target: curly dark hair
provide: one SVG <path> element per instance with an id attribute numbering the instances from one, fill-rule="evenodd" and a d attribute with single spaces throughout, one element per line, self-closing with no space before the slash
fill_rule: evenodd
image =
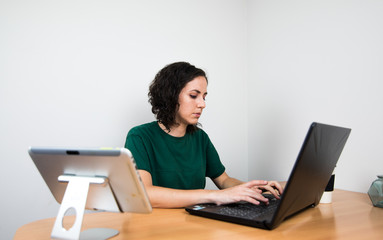
<path id="1" fill-rule="evenodd" d="M 176 62 L 166 66 L 158 72 L 150 85 L 148 94 L 149 102 L 152 106 L 152 111 L 155 115 L 158 121 L 163 124 L 169 132 L 171 127 L 177 124 L 175 120 L 179 105 L 178 99 L 181 91 L 187 83 L 191 81 L 195 78 L 201 76 L 207 79 L 206 74 L 203 70 L 199 69 L 187 62 Z M 197 130 L 199 124 L 194 125 L 188 125 L 186 132 L 191 133 Z"/>

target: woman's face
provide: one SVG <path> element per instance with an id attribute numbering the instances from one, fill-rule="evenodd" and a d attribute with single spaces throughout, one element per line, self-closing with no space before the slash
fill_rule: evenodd
<path id="1" fill-rule="evenodd" d="M 186 126 L 189 125 L 194 125 L 198 123 L 198 120 L 201 115 L 203 110 L 206 106 L 205 102 L 205 98 L 207 94 L 207 81 L 205 77 L 200 76 L 195 78 L 191 81 L 187 83 L 181 91 L 179 95 L 179 101 L 178 99 L 179 107 L 178 111 L 176 114 L 176 123 Z"/>

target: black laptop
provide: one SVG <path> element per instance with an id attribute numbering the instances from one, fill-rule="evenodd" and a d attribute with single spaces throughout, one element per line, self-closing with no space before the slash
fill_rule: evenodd
<path id="1" fill-rule="evenodd" d="M 265 204 L 255 205 L 246 202 L 242 202 L 222 205 L 208 204 L 198 204 L 185 208 L 188 212 L 194 215 L 241 224 L 264 229 L 273 229 L 280 225 L 282 221 L 310 207 L 314 207 L 318 204 L 350 134 L 351 129 L 323 124 L 315 122 L 311 124 L 288 180 L 283 193 L 280 199 L 276 199 L 270 195 L 264 195 L 270 198 L 268 206 Z"/>

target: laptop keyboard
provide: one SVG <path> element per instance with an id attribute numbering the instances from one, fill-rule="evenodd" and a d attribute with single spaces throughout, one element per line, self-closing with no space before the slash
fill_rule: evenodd
<path id="1" fill-rule="evenodd" d="M 255 205 L 251 203 L 246 202 L 242 203 L 237 203 L 225 205 L 221 206 L 221 207 L 218 213 L 222 215 L 224 215 L 234 217 L 244 218 L 245 219 L 254 220 L 273 214 L 277 207 L 280 200 L 276 198 L 272 195 L 265 194 L 264 196 L 269 199 L 269 204 L 267 205 L 262 203 L 259 205 Z"/>

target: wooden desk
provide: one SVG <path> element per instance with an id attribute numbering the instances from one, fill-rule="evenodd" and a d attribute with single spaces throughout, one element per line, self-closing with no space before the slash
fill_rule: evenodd
<path id="1" fill-rule="evenodd" d="M 285 221 L 278 227 L 272 231 L 259 229 L 225 222 L 190 215 L 183 209 L 154 209 L 152 214 L 110 213 L 105 212 L 88 214 L 84 215 L 83 229 L 99 227 L 104 228 L 113 228 L 119 230 L 120 234 L 113 239 L 185 239 L 256 239 L 333 239 L 383 239 L 383 209 L 373 207 L 367 194 L 339 190 L 335 190 L 332 204 L 320 204 L 315 208 L 309 209 Z M 55 218 L 51 218 L 33 222 L 20 227 L 15 234 L 14 239 L 49 239 Z"/>

